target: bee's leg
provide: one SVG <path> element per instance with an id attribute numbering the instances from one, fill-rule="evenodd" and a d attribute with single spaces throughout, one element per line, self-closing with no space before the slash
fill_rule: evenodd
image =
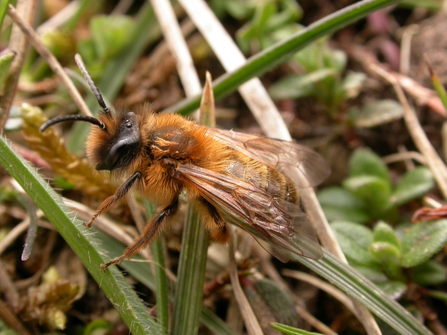
<path id="1" fill-rule="evenodd" d="M 107 198 L 103 201 L 89 221 L 84 225 L 89 228 L 90 228 L 94 220 L 103 212 L 108 210 L 115 202 L 119 200 L 126 195 L 135 182 L 141 179 L 142 175 L 140 172 L 136 172 L 122 184 L 116 192 L 115 194 Z"/>
<path id="2" fill-rule="evenodd" d="M 218 211 L 215 206 L 205 199 L 201 197 L 198 199 L 197 206 L 200 211 L 201 211 L 203 220 L 206 228 L 208 231 L 212 240 L 220 243 L 224 243 L 228 241 L 229 237 L 228 227 L 226 223 Z"/>
<path id="3" fill-rule="evenodd" d="M 130 258 L 139 250 L 148 244 L 153 237 L 156 236 L 160 229 L 160 226 L 170 217 L 171 217 L 177 213 L 179 208 L 179 194 L 176 194 L 174 198 L 170 204 L 164 208 L 161 212 L 156 215 L 149 221 L 140 237 L 135 240 L 131 245 L 129 245 L 121 256 L 116 258 L 101 266 L 103 270 L 112 265 L 120 263 L 126 259 Z"/>

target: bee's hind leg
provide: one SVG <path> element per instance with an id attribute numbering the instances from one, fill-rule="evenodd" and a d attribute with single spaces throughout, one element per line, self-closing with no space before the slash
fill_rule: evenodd
<path id="1" fill-rule="evenodd" d="M 209 233 L 212 240 L 219 243 L 224 243 L 228 241 L 229 237 L 229 233 L 228 229 L 227 224 L 219 212 L 214 205 L 204 198 L 200 197 L 196 202 L 196 206 L 200 213 L 206 229 Z"/>
<path id="2" fill-rule="evenodd" d="M 125 260 L 130 258 L 142 248 L 146 246 L 158 233 L 162 224 L 170 217 L 171 217 L 177 213 L 179 208 L 179 194 L 176 194 L 174 198 L 169 205 L 164 208 L 161 212 L 157 214 L 149 221 L 140 237 L 135 240 L 132 244 L 128 246 L 122 255 L 109 261 L 109 262 L 100 266 L 103 270 L 112 265 L 118 264 Z"/>

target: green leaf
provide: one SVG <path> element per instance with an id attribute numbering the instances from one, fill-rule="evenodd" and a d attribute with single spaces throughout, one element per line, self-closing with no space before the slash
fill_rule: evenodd
<path id="1" fill-rule="evenodd" d="M 100 15 L 92 18 L 90 22 L 90 28 L 99 58 L 104 61 L 105 60 L 115 56 L 127 45 L 131 33 L 135 25 L 134 21 L 129 17 L 122 15 L 116 15 L 110 16 L 104 15 Z"/>
<path id="2" fill-rule="evenodd" d="M 402 105 L 398 101 L 390 99 L 385 99 L 383 100 L 375 100 L 371 103 L 367 104 L 360 110 L 354 109 L 350 111 L 355 121 L 355 126 L 359 128 L 368 128 L 373 127 L 394 121 L 399 119 L 403 117 L 404 111 Z"/>
<path id="3" fill-rule="evenodd" d="M 342 82 L 342 87 L 344 94 L 345 98 L 348 99 L 357 97 L 359 93 L 363 83 L 366 79 L 367 77 L 364 73 L 358 72 L 349 72 L 344 78 Z"/>
<path id="4" fill-rule="evenodd" d="M 445 267 L 437 262 L 433 260 L 429 260 L 417 266 L 412 269 L 413 281 L 420 285 L 424 286 L 431 285 L 439 285 L 445 283 L 447 279 L 447 271 Z"/>
<path id="5" fill-rule="evenodd" d="M 397 236 L 392 227 L 388 224 L 382 221 L 379 221 L 375 226 L 373 230 L 374 236 L 374 242 L 385 242 L 389 243 L 393 245 L 399 250 L 401 249 L 401 245 L 399 240 Z"/>
<path id="6" fill-rule="evenodd" d="M 404 280 L 400 267 L 400 250 L 394 245 L 390 243 L 386 242 L 375 242 L 371 244 L 369 249 L 371 253 L 375 260 L 381 264 L 384 271 L 388 276 L 389 278 L 393 279 Z"/>
<path id="7" fill-rule="evenodd" d="M 333 49 L 332 49 L 328 47 L 327 49 L 326 56 L 326 66 L 335 70 L 337 74 L 341 74 L 345 69 L 347 62 L 347 56 L 345 52 L 341 50 Z"/>
<path id="8" fill-rule="evenodd" d="M 327 78 L 334 75 L 334 71 L 331 69 L 320 69 L 305 75 L 292 75 L 281 78 L 280 80 L 270 87 L 269 92 L 273 100 L 291 99 L 295 99 L 304 97 L 308 96 L 314 92 L 314 84 Z"/>
<path id="9" fill-rule="evenodd" d="M 391 186 L 391 180 L 387 166 L 383 162 L 380 157 L 371 151 L 362 149 L 358 149 L 352 155 L 349 163 L 350 173 L 349 172 L 350 177 L 361 176 L 375 176 L 385 181 Z"/>
<path id="10" fill-rule="evenodd" d="M 343 186 L 350 191 L 357 197 L 363 201 L 365 208 L 370 215 L 375 218 L 381 218 L 381 214 L 385 212 L 389 207 L 389 201 L 391 194 L 391 187 L 389 183 L 379 177 L 372 175 L 360 175 L 348 178 L 343 181 Z"/>
<path id="11" fill-rule="evenodd" d="M 410 201 L 421 197 L 431 190 L 435 185 L 433 176 L 432 172 L 427 167 L 420 166 L 406 173 L 397 185 L 390 199 L 391 203 L 395 206 L 398 206 L 406 203 Z"/>
<path id="12" fill-rule="evenodd" d="M 2 28 L 4 18 L 8 9 L 8 5 L 10 4 L 11 0 L 2 0 L 0 3 L 0 29 L 3 29 L 3 26 Z"/>
<path id="13" fill-rule="evenodd" d="M 299 318 L 295 308 L 294 302 L 290 294 L 278 286 L 277 283 L 267 279 L 262 279 L 254 281 L 253 285 L 259 298 L 265 304 L 262 304 L 264 308 L 267 307 L 268 313 L 272 315 L 275 321 L 287 324 L 298 325 L 298 320 Z M 247 297 L 252 305 L 255 312 L 262 307 L 254 306 L 251 300 L 255 300 L 247 296 Z M 266 313 L 265 309 L 262 313 Z"/>
<path id="14" fill-rule="evenodd" d="M 317 195 L 320 204 L 329 222 L 338 221 L 349 221 L 359 223 L 363 223 L 370 220 L 370 216 L 363 210 L 363 203 L 359 200 L 349 191 L 339 186 L 328 187 L 321 190 Z"/>
<path id="15" fill-rule="evenodd" d="M 3 87 L 4 82 L 6 78 L 11 64 L 15 58 L 17 53 L 9 51 L 0 55 L 0 87 Z"/>
<path id="16" fill-rule="evenodd" d="M 442 220 L 430 221 L 415 225 L 411 229 L 404 237 L 402 241 L 402 260 L 401 265 L 405 267 L 413 267 L 426 261 L 441 249 L 447 241 L 447 220 L 443 219 Z"/>
<path id="17" fill-rule="evenodd" d="M 274 329 L 280 331 L 285 334 L 292 335 L 323 335 L 320 333 L 310 332 L 286 325 L 278 323 L 273 323 L 269 325 Z"/>
<path id="18" fill-rule="evenodd" d="M 359 265 L 372 267 L 377 266 L 377 264 L 372 257 L 368 250 L 369 246 L 373 241 L 373 235 L 370 229 L 355 223 L 347 222 L 333 222 L 331 226 L 339 244 L 349 261 Z"/>
<path id="19" fill-rule="evenodd" d="M 445 302 L 446 304 L 447 302 L 447 293 L 443 291 L 433 290 L 427 290 L 425 291 L 427 295 L 434 298 Z"/>

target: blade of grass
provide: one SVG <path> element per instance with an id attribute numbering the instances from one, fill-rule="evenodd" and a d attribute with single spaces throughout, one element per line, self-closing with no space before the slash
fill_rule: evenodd
<path id="1" fill-rule="evenodd" d="M 366 1 L 361 1 L 336 12 L 310 25 L 296 34 L 285 40 L 280 42 L 248 59 L 246 64 L 237 70 L 226 74 L 219 78 L 213 83 L 215 98 L 220 99 L 235 91 L 239 86 L 255 76 L 261 75 L 269 70 L 285 61 L 295 53 L 319 38 L 334 32 L 375 11 L 398 2 L 400 0 L 368 0 Z M 175 112 L 184 115 L 189 113 L 198 108 L 201 95 L 199 95 L 183 100 L 167 109 L 166 112 Z"/>
<path id="2" fill-rule="evenodd" d="M 0 163 L 21 186 L 52 223 L 75 252 L 104 292 L 111 301 L 133 334 L 161 334 L 159 327 L 155 321 L 151 318 L 146 308 L 116 267 L 102 272 L 98 266 L 107 259 L 106 252 L 91 231 L 85 228 L 81 222 L 77 220 L 54 190 L 50 188 L 47 182 L 17 154 L 13 150 L 4 137 L 0 137 Z"/>
<path id="3" fill-rule="evenodd" d="M 398 332 L 402 334 L 431 334 L 431 332 L 420 323 L 406 310 L 398 303 L 385 295 L 385 293 L 374 284 L 348 265 L 341 262 L 331 254 L 325 251 L 322 259 L 318 261 L 312 260 L 297 256 L 292 257 L 297 261 L 304 265 L 341 289 L 347 294 L 361 303 L 365 306 L 373 313 L 387 323 Z"/>
<path id="4" fill-rule="evenodd" d="M 176 287 L 175 302 L 173 315 L 172 330 L 172 335 L 192 334 L 197 334 L 199 326 L 199 320 L 202 302 L 203 288 L 205 278 L 207 254 L 209 239 L 208 234 L 201 223 L 199 216 L 190 206 L 187 212 L 182 242 L 182 248 L 180 256 L 178 274 L 178 282 Z"/>
<path id="5" fill-rule="evenodd" d="M 178 273 L 178 279 L 174 311 L 172 335 L 189 334 L 197 334 L 199 323 L 199 308 L 201 304 L 203 293 L 203 286 L 205 278 L 207 255 L 209 240 L 208 232 L 204 229 L 199 216 L 196 211 L 189 207 L 185 227 Z M 207 73 L 207 79 L 204 91 L 199 117 L 199 122 L 207 126 L 215 127 L 215 113 L 214 98 L 212 93 L 211 80 L 209 73 Z"/>
<path id="6" fill-rule="evenodd" d="M 163 239 L 159 236 L 151 245 L 154 264 L 156 284 L 155 287 L 157 307 L 157 317 L 158 321 L 163 328 L 164 334 L 168 334 L 169 324 L 169 282 L 165 270 L 165 263 L 163 243 Z M 147 216 L 149 218 L 156 214 L 156 210 L 152 204 L 145 200 L 144 204 Z"/>
<path id="7" fill-rule="evenodd" d="M 0 3 L 0 28 L 2 27 L 4 18 L 6 14 L 10 0 L 5 0 Z"/>

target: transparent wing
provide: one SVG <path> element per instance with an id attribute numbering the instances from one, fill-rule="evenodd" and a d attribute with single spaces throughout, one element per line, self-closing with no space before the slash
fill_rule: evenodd
<path id="1" fill-rule="evenodd" d="M 296 179 L 291 172 L 291 168 L 298 168 L 307 181 L 299 181 L 297 186 L 304 187 L 312 187 L 317 185 L 326 179 L 330 175 L 330 170 L 325 160 L 315 151 L 302 145 L 292 142 L 251 135 L 232 131 L 210 128 L 209 133 L 214 138 L 254 159 L 262 162 L 279 170 L 297 183 Z"/>
<path id="2" fill-rule="evenodd" d="M 322 251 L 313 228 L 300 206 L 272 196 L 266 192 L 242 180 L 237 179 L 192 165 L 179 165 L 178 170 L 180 179 L 200 190 L 201 195 L 216 207 L 224 210 L 227 218 L 254 236 L 268 242 L 273 248 L 272 254 L 280 260 L 284 262 L 288 261 L 290 252 L 295 254 L 313 259 L 318 259 L 322 257 Z"/>

